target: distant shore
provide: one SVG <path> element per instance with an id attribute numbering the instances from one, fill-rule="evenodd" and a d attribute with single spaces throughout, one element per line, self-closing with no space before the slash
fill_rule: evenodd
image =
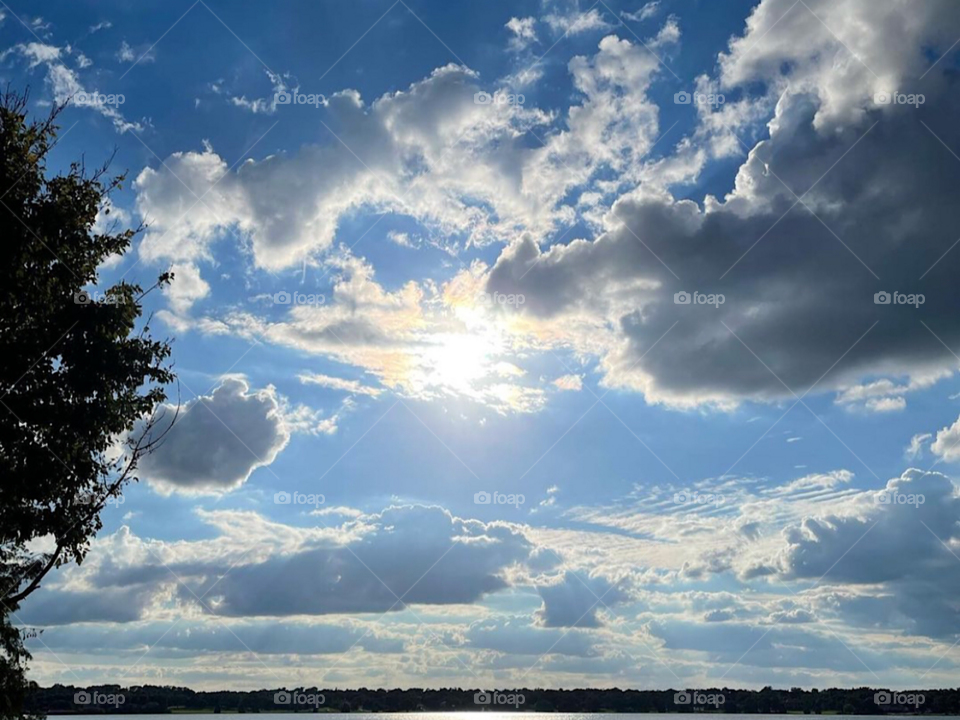
<path id="1" fill-rule="evenodd" d="M 185 687 L 100 685 L 85 687 L 55 685 L 48 688 L 36 687 L 27 699 L 26 709 L 51 715 L 162 714 L 353 713 L 478 712 L 669 714 L 862 715 L 907 715 L 960 716 L 960 689 L 896 690 L 881 688 L 781 689 L 765 688 L 758 690 L 723 688 L 645 690 L 619 689 L 584 689 L 562 690 L 532 688 L 514 689 L 324 689 L 316 687 L 279 688 L 244 691 L 225 690 L 197 691 Z"/>

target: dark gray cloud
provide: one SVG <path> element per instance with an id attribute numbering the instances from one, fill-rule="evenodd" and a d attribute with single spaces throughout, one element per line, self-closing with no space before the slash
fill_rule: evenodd
<path id="1" fill-rule="evenodd" d="M 566 571 L 558 583 L 538 586 L 537 589 L 543 601 L 543 606 L 537 612 L 540 622 L 546 627 L 570 627 L 593 628 L 602 626 L 597 613 L 627 600 L 629 596 L 621 583 L 612 583 L 606 578 L 601 576 L 587 577 L 579 576 L 571 571 Z"/>
<path id="2" fill-rule="evenodd" d="M 863 587 L 835 591 L 819 600 L 825 612 L 835 613 L 856 626 L 894 627 L 910 633 L 942 638 L 960 634 L 960 619 L 956 612 L 956 597 L 960 589 L 960 561 L 949 547 L 960 539 L 960 500 L 950 479 L 941 474 L 913 469 L 888 482 L 884 494 L 878 493 L 861 504 L 856 514 L 808 518 L 784 531 L 785 545 L 773 566 L 786 578 L 821 580 L 820 584 Z M 923 503 L 893 502 L 894 496 L 900 499 L 923 496 Z"/>
<path id="3" fill-rule="evenodd" d="M 520 529 L 500 522 L 486 523 L 458 518 L 437 506 L 390 507 L 378 514 L 364 515 L 341 526 L 342 540 L 327 539 L 321 544 L 309 538 L 296 552 L 276 553 L 263 562 L 240 562 L 227 556 L 205 559 L 211 551 L 189 548 L 169 548 L 162 565 L 156 551 L 134 554 L 141 559 L 135 562 L 123 554 L 99 558 L 84 578 L 91 589 L 79 592 L 47 588 L 25 605 L 24 620 L 41 626 L 95 621 L 129 622 L 143 618 L 147 606 L 174 586 L 179 602 L 222 617 L 274 617 L 400 611 L 407 605 L 469 604 L 509 586 L 506 574 L 511 567 L 540 562 L 534 547 Z M 136 539 L 125 536 L 127 546 L 136 547 Z"/>
<path id="4" fill-rule="evenodd" d="M 45 646 L 53 650 L 91 652 L 113 655 L 127 651 L 142 655 L 144 647 L 151 647 L 151 657 L 192 657 L 198 652 L 254 652 L 260 654 L 322 655 L 347 652 L 355 645 L 371 653 L 401 653 L 406 645 L 401 637 L 393 637 L 382 628 L 369 628 L 356 624 L 248 622 L 231 623 L 229 631 L 219 624 L 183 622 L 172 628 L 170 623 L 149 622 L 123 626 L 89 625 L 51 628 L 45 631 L 42 638 Z"/>
<path id="5" fill-rule="evenodd" d="M 650 627 L 651 634 L 663 641 L 665 652 L 690 651 L 704 653 L 710 661 L 727 667 L 744 666 L 779 668 L 814 668 L 861 674 L 868 671 L 864 666 L 877 673 L 896 667 L 924 667 L 925 658 L 912 657 L 909 653 L 882 652 L 848 638 L 845 642 L 833 634 L 815 632 L 813 627 L 769 626 L 734 623 L 695 623 L 679 621 L 654 621 Z"/>
<path id="6" fill-rule="evenodd" d="M 210 596 L 216 600 L 218 615 L 235 616 L 382 612 L 402 609 L 405 604 L 450 604 L 475 602 L 485 595 L 508 587 L 502 573 L 511 565 L 524 562 L 534 548 L 522 533 L 503 524 L 463 520 L 438 507 L 407 506 L 389 508 L 378 515 L 364 517 L 365 523 L 373 523 L 377 530 L 346 546 L 311 548 L 288 557 L 278 556 L 263 563 L 238 566 L 221 578 L 212 573 L 202 580 L 187 582 L 197 595 L 203 595 L 207 587 L 217 583 Z M 182 600 L 190 602 L 191 592 L 181 591 Z"/>
<path id="7" fill-rule="evenodd" d="M 184 404 L 174 425 L 157 450 L 140 461 L 139 473 L 161 492 L 222 492 L 241 486 L 257 467 L 270 464 L 289 441 L 289 431 L 285 425 L 278 398 L 271 388 L 252 392 L 245 381 L 235 378 L 226 378 L 211 394 Z"/>
<path id="8" fill-rule="evenodd" d="M 104 588 L 91 591 L 76 591 L 40 589 L 33 595 L 18 614 L 18 620 L 29 626 L 54 626 L 75 623 L 101 622 L 126 623 L 138 620 L 153 598 L 155 587 L 140 585 L 133 585 L 121 588 Z"/>
<path id="9" fill-rule="evenodd" d="M 879 325 L 842 359 L 820 385 L 820 390 L 852 383 L 869 374 L 918 374 L 955 368 L 956 358 L 922 325 L 922 320 L 950 346 L 960 346 L 960 329 L 955 310 L 960 300 L 960 288 L 948 280 L 960 272 L 960 252 L 948 253 L 924 279 L 920 279 L 956 241 L 960 226 L 960 206 L 954 201 L 960 182 L 960 162 L 943 145 L 960 149 L 960 126 L 950 120 L 960 112 L 960 98 L 948 80 L 930 74 L 925 83 L 925 106 L 873 106 L 857 122 L 827 131 L 813 127 L 820 104 L 814 95 L 783 95 L 770 138 L 757 144 L 740 170 L 735 191 L 725 202 L 709 201 L 705 211 L 691 201 L 678 201 L 661 193 L 640 191 L 617 202 L 615 228 L 593 241 L 577 240 L 542 251 L 527 237 L 505 250 L 489 275 L 488 291 L 525 295 L 522 311 L 545 320 L 576 316 L 613 327 L 617 341 L 603 359 L 608 383 L 642 388 L 650 397 L 677 403 L 791 397 L 783 382 L 799 394 L 816 382 L 876 321 Z M 724 293 L 726 302 L 718 307 L 674 304 L 675 292 Z M 923 306 L 876 305 L 875 292 L 924 293 Z M 675 322 L 673 330 L 647 355 L 640 359 Z M 783 184 L 804 197 L 805 208 Z"/>
<path id="10" fill-rule="evenodd" d="M 512 616 L 486 619 L 472 623 L 465 634 L 465 638 L 469 647 L 492 650 L 509 655 L 531 656 L 540 656 L 549 653 L 579 657 L 596 657 L 595 639 L 588 634 L 579 630 L 568 631 L 556 628 L 545 628 L 531 624 L 529 616 Z"/>

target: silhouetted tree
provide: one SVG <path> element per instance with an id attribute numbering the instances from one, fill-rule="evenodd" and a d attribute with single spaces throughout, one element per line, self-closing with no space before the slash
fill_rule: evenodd
<path id="1" fill-rule="evenodd" d="M 19 717 L 24 696 L 27 653 L 16 615 L 21 602 L 37 589 L 48 572 L 68 562 L 81 563 L 101 525 L 100 512 L 135 476 L 137 461 L 162 440 L 158 410 L 166 398 L 164 388 L 174 377 L 168 363 L 170 344 L 150 339 L 149 322 L 141 320 L 143 296 L 172 279 L 166 273 L 147 291 L 123 281 L 109 288 L 102 297 L 91 297 L 84 289 L 96 283 L 98 269 L 105 260 L 126 252 L 137 230 L 101 231 L 93 229 L 110 193 L 121 186 L 124 177 L 106 178 L 109 162 L 89 175 L 82 162 L 73 163 L 66 172 L 48 178 L 46 160 L 56 138 L 58 106 L 45 121 L 27 121 L 27 94 L 0 92 L 0 273 L 0 718 Z M 47 538 L 52 549 L 38 554 L 30 550 L 37 538 Z"/>

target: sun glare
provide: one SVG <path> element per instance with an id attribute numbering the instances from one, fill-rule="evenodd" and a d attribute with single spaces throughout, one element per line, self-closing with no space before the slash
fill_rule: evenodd
<path id="1" fill-rule="evenodd" d="M 441 337 L 436 345 L 426 352 L 424 360 L 428 370 L 433 376 L 431 382 L 468 395 L 476 384 L 492 374 L 496 356 L 500 352 L 499 344 L 487 333 L 475 334 L 449 334 Z"/>

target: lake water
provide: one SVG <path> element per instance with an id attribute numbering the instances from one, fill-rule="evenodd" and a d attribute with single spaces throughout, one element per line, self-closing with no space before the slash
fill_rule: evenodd
<path id="1" fill-rule="evenodd" d="M 380 720 L 391 717 L 407 719 L 422 717 L 431 720 L 461 720 L 483 716 L 484 720 L 515 720 L 519 716 L 529 718 L 533 716 L 547 720 L 613 720 L 618 717 L 631 718 L 670 718 L 674 720 L 680 720 L 692 714 L 672 713 L 668 714 L 654 713 L 632 714 L 597 713 L 548 713 L 522 712 L 445 712 L 440 711 L 425 713 L 317 713 L 318 717 L 333 720 Z M 171 720 L 171 718 L 195 718 L 199 720 L 211 720 L 212 713 L 133 714 L 129 715 L 115 714 L 110 713 L 108 717 L 112 719 L 129 720 Z M 777 720 L 799 720 L 805 717 L 809 720 L 819 716 L 787 715 L 773 715 L 712 713 L 706 715 L 727 720 L 758 720 L 762 718 Z M 899 715 L 858 715 L 854 716 L 840 715 L 822 715 L 821 718 L 837 719 L 850 718 L 861 720 L 872 718 L 888 720 Z M 260 720 L 291 720 L 292 713 L 265 713 L 247 714 Z M 305 717 L 310 717 L 314 713 L 299 713 Z M 225 715 L 237 716 L 237 713 L 221 713 Z M 697 716 L 701 718 L 705 715 L 698 712 Z"/>

